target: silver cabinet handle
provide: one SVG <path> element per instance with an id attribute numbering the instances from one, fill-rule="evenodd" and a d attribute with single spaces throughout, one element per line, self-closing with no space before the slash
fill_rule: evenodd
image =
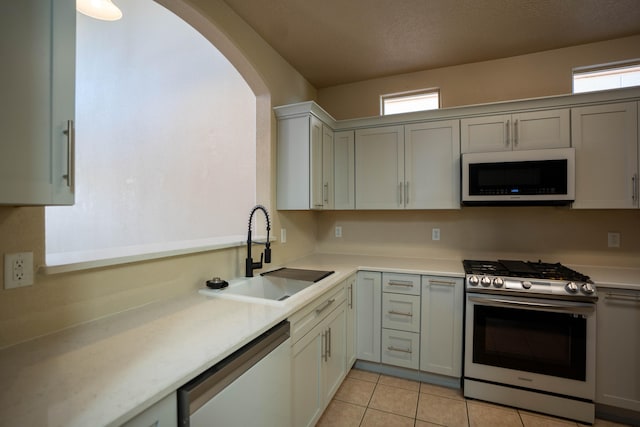
<path id="1" fill-rule="evenodd" d="M 451 286 L 455 286 L 456 282 L 451 281 L 437 280 L 429 280 L 428 282 L 429 284 L 442 285 Z"/>
<path id="2" fill-rule="evenodd" d="M 605 299 L 612 300 L 628 301 L 633 302 L 640 302 L 640 293 L 638 294 L 627 294 L 611 292 L 607 292 L 605 298 Z"/>
<path id="3" fill-rule="evenodd" d="M 398 186 L 398 202 L 399 206 L 402 206 L 403 204 L 403 193 L 402 195 L 403 187 L 402 182 L 400 182 Z"/>
<path id="4" fill-rule="evenodd" d="M 327 344 L 327 358 L 330 357 L 331 357 L 332 343 L 332 339 L 331 328 L 329 328 L 327 332 L 328 333 Z"/>
<path id="5" fill-rule="evenodd" d="M 335 302 L 335 298 L 328 300 L 323 306 L 316 309 L 316 314 L 320 314 L 322 312 L 332 304 Z"/>
<path id="6" fill-rule="evenodd" d="M 506 146 L 508 147 L 510 144 L 510 120 L 507 120 L 506 123 Z"/>
<path id="7" fill-rule="evenodd" d="M 328 204 L 328 200 L 329 194 L 328 196 L 329 190 L 329 186 L 328 182 L 324 184 L 323 189 L 323 196 L 324 202 Z"/>
<path id="8" fill-rule="evenodd" d="M 514 146 L 518 147 L 518 121 L 517 118 L 514 122 Z"/>
<path id="9" fill-rule="evenodd" d="M 321 359 L 323 359 L 326 363 L 327 359 L 327 335 L 326 331 L 322 333 L 321 350 Z"/>
<path id="10" fill-rule="evenodd" d="M 405 183 L 405 206 L 408 206 L 409 204 L 409 183 L 407 180 Z"/>
<path id="11" fill-rule="evenodd" d="M 399 312 L 394 310 L 390 310 L 389 312 L 388 310 L 388 314 L 395 315 L 405 316 L 409 317 L 413 317 L 412 313 L 410 312 Z"/>
<path id="12" fill-rule="evenodd" d="M 66 181 L 69 188 L 74 188 L 74 174 L 73 174 L 75 143 L 75 135 L 74 120 L 67 120 L 67 127 L 63 132 L 67 137 L 67 173 L 62 176 Z"/>
<path id="13" fill-rule="evenodd" d="M 349 303 L 348 305 L 352 310 L 353 306 L 353 285 L 352 283 L 349 287 Z"/>
<path id="14" fill-rule="evenodd" d="M 387 348 L 389 351 L 393 351 L 406 353 L 411 354 L 412 352 L 412 350 L 410 348 L 406 349 L 397 348 L 392 346 L 388 346 Z"/>
<path id="15" fill-rule="evenodd" d="M 632 177 L 632 199 L 635 203 L 638 199 L 638 174 L 634 174 Z"/>
<path id="16" fill-rule="evenodd" d="M 390 286 L 398 286 L 409 287 L 413 287 L 413 282 L 407 281 L 389 281 L 387 284 Z"/>

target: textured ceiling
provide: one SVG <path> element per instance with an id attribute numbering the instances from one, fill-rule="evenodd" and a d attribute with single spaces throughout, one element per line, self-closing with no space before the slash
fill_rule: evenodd
<path id="1" fill-rule="evenodd" d="M 227 4 L 247 22 L 276 50 L 317 88 L 403 73 L 512 56 L 640 34 L 640 0 L 319 0 L 224 0 Z"/>

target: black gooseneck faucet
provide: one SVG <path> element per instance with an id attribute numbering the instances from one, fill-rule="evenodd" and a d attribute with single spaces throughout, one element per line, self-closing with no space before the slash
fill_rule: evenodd
<path id="1" fill-rule="evenodd" d="M 271 261 L 271 253 L 269 237 L 270 228 L 270 218 L 267 209 L 261 205 L 257 205 L 252 208 L 249 218 L 248 226 L 247 249 L 247 257 L 245 263 L 245 277 L 253 277 L 253 270 L 262 268 L 263 256 L 264 254 L 264 262 L 269 264 Z M 265 243 L 252 241 L 252 234 L 251 230 L 252 226 L 252 217 L 257 210 L 262 210 L 266 218 L 267 226 L 267 237 Z M 265 249 L 263 254 L 261 253 L 259 262 L 253 262 L 251 254 L 251 247 L 252 243 L 265 244 Z"/>

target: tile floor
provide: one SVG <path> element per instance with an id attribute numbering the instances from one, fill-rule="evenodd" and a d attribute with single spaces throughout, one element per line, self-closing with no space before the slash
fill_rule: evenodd
<path id="1" fill-rule="evenodd" d="M 317 424 L 320 427 L 423 427 L 446 426 L 483 427 L 582 427 L 582 424 L 529 412 L 473 400 L 465 400 L 461 391 L 373 373 L 356 369 L 352 369 Z M 594 427 L 619 427 L 624 425 L 602 420 L 596 420 Z"/>

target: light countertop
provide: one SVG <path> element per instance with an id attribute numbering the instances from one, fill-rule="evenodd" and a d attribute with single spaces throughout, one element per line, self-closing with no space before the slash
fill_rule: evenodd
<path id="1" fill-rule="evenodd" d="M 0 426 L 113 426 L 121 424 L 155 403 L 256 337 L 328 291 L 358 270 L 465 277 L 461 260 L 438 260 L 318 254 L 287 264 L 288 267 L 336 270 L 334 274 L 288 299 L 286 304 L 278 306 L 207 297 L 195 293 L 168 301 L 154 303 L 4 349 L 0 353 Z M 610 277 L 609 282 L 615 284 L 640 285 L 638 270 L 630 271 L 600 269 L 592 273 L 584 269 L 598 283 L 599 274 Z"/>

